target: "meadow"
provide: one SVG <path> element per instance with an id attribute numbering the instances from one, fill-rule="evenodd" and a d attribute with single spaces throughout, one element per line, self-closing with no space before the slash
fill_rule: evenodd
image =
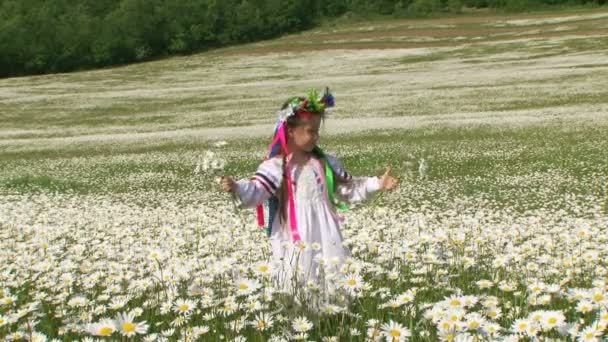
<path id="1" fill-rule="evenodd" d="M 450 18 L 326 23 L 317 29 L 273 40 L 216 50 L 207 53 L 87 72 L 0 79 L 0 340 L 272 341 L 600 341 L 608 335 L 608 15 L 607 9 L 585 9 L 521 15 L 475 14 Z M 327 275 L 339 289 L 328 297 L 317 283 L 286 292 L 274 280 L 268 240 L 256 223 L 253 210 L 238 210 L 214 180 L 220 175 L 249 178 L 264 156 L 276 118 L 275 112 L 286 97 L 330 85 L 337 101 L 321 131 L 321 146 L 337 155 L 350 173 L 363 176 L 380 175 L 389 164 L 400 181 L 398 191 L 376 195 L 369 203 L 354 206 L 344 213 L 343 233 L 352 256 L 336 273 Z"/>

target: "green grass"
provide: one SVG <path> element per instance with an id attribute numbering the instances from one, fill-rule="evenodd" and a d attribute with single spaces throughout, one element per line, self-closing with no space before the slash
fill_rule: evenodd
<path id="1" fill-rule="evenodd" d="M 564 127 L 557 125 L 516 128 L 484 126 L 460 128 L 439 127 L 427 129 L 380 131 L 323 138 L 323 147 L 329 151 L 336 151 L 350 172 L 356 175 L 380 175 L 386 165 L 392 165 L 404 188 L 416 191 L 417 196 L 410 196 L 405 189 L 399 199 L 392 197 L 388 201 L 405 201 L 413 206 L 428 203 L 441 207 L 449 206 L 451 198 L 463 197 L 486 198 L 501 207 L 509 206 L 523 211 L 547 206 L 564 207 L 563 196 L 569 194 L 580 196 L 590 195 L 602 198 L 607 192 L 600 181 L 608 179 L 608 160 L 604 151 L 608 149 L 608 125 Z M 223 174 L 243 179 L 253 174 L 268 143 L 267 139 L 230 140 L 228 147 L 214 148 L 205 140 L 185 142 L 169 141 L 146 146 L 136 145 L 97 145 L 76 147 L 63 151 L 49 150 L 0 154 L 0 192 L 26 192 L 34 191 L 71 192 L 86 194 L 125 193 L 136 191 L 189 191 L 194 188 L 209 189 L 214 188 L 213 175 L 193 176 L 192 171 L 206 150 L 214 150 L 227 161 Z M 426 179 L 418 179 L 416 165 L 407 167 L 406 162 L 411 162 L 424 157 L 432 167 Z M 149 181 L 136 181 L 141 175 L 152 177 Z"/>

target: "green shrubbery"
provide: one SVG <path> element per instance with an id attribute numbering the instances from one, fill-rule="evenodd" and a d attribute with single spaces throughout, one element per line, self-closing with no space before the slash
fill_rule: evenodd
<path id="1" fill-rule="evenodd" d="M 127 63 L 176 54 L 185 54 L 236 43 L 265 39 L 312 27 L 322 17 L 338 17 L 348 12 L 369 15 L 423 16 L 437 13 L 458 12 L 464 7 L 493 7 L 521 11 L 541 5 L 574 5 L 588 3 L 589 0 L 334 0 L 327 1 L 309 0 L 197 0 L 172 2 L 157 0 L 46 0 L 5 0 L 0 3 L 0 77 L 7 76 L 67 71 Z M 591 0 L 598 5 L 607 0 Z"/>

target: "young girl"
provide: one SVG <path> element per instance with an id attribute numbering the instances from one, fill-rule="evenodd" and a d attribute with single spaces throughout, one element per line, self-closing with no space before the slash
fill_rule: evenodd
<path id="1" fill-rule="evenodd" d="M 268 207 L 270 211 L 268 228 L 275 262 L 279 265 L 278 275 L 281 283 L 317 281 L 320 272 L 319 265 L 323 262 L 325 274 L 337 274 L 343 261 L 350 255 L 342 244 L 343 240 L 340 230 L 340 219 L 335 210 L 334 196 L 346 203 L 363 201 L 379 190 L 393 190 L 396 186 L 396 179 L 390 175 L 390 167 L 382 177 L 364 177 L 354 178 L 346 172 L 339 161 L 333 156 L 325 154 L 317 145 L 320 124 L 325 116 L 325 108 L 333 106 L 333 97 L 328 90 L 320 100 L 313 89 L 306 98 L 299 97 L 291 98 L 283 105 L 268 156 L 251 179 L 235 181 L 229 177 L 222 177 L 221 181 L 224 191 L 233 192 L 239 197 L 242 207 L 257 207 L 259 225 L 264 226 L 262 203 L 268 200 Z"/>

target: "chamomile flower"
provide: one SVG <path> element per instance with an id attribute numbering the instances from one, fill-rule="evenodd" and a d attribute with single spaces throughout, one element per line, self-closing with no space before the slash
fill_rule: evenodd
<path id="1" fill-rule="evenodd" d="M 194 301 L 187 299 L 179 299 L 175 301 L 173 308 L 173 312 L 183 315 L 190 315 L 196 308 L 196 304 Z"/>
<path id="2" fill-rule="evenodd" d="M 411 332 L 405 327 L 398 323 L 391 320 L 389 323 L 383 324 L 381 327 L 382 334 L 386 339 L 386 341 L 393 342 L 401 341 L 405 341 L 411 336 Z"/>
<path id="3" fill-rule="evenodd" d="M 564 324 L 565 320 L 565 318 L 564 314 L 560 311 L 548 311 L 544 312 L 543 317 L 541 321 L 541 326 L 544 331 L 548 331 L 560 326 Z"/>
<path id="4" fill-rule="evenodd" d="M 595 304 L 588 300 L 582 300 L 578 302 L 576 306 L 576 311 L 582 313 L 582 314 L 586 314 L 594 310 L 595 310 Z"/>
<path id="5" fill-rule="evenodd" d="M 274 318 L 271 314 L 265 313 L 260 313 L 255 316 L 255 318 L 253 321 L 249 322 L 249 324 L 259 331 L 264 331 L 272 327 L 274 323 Z"/>
<path id="6" fill-rule="evenodd" d="M 134 318 L 135 318 L 133 313 L 119 313 L 115 320 L 115 324 L 117 329 L 121 335 L 128 337 L 132 337 L 138 334 L 144 334 L 148 331 L 148 326 L 145 322 L 134 322 Z"/>
<path id="7" fill-rule="evenodd" d="M 89 324 L 85 330 L 90 334 L 96 336 L 111 336 L 116 330 L 115 322 L 110 319 L 104 319 L 97 323 Z"/>
<path id="8" fill-rule="evenodd" d="M 260 276 L 266 277 L 272 275 L 274 271 L 272 264 L 265 262 L 259 262 L 253 269 L 254 273 Z"/>
<path id="9" fill-rule="evenodd" d="M 238 296 L 241 296 L 248 295 L 256 291 L 260 286 L 259 282 L 255 280 L 247 279 L 243 278 L 236 281 L 236 292 Z"/>
<path id="10" fill-rule="evenodd" d="M 312 329 L 313 325 L 306 317 L 302 316 L 295 318 L 292 322 L 292 327 L 296 332 L 300 333 L 304 333 Z"/>
<path id="11" fill-rule="evenodd" d="M 362 287 L 364 283 L 362 278 L 359 274 L 351 273 L 350 273 L 345 275 L 341 283 L 342 288 L 350 292 L 353 292 L 358 290 Z"/>
<path id="12" fill-rule="evenodd" d="M 493 282 L 489 280 L 483 279 L 478 281 L 477 280 L 476 285 L 477 285 L 479 289 L 488 289 L 492 287 L 493 286 Z"/>
<path id="13" fill-rule="evenodd" d="M 527 331 L 530 326 L 534 324 L 535 323 L 527 319 L 518 319 L 513 322 L 512 326 L 512 330 L 517 333 L 523 334 Z"/>
<path id="14" fill-rule="evenodd" d="M 600 335 L 594 326 L 589 326 L 580 331 L 580 332 L 577 337 L 577 341 L 580 342 L 598 342 L 600 341 L 599 337 Z"/>

